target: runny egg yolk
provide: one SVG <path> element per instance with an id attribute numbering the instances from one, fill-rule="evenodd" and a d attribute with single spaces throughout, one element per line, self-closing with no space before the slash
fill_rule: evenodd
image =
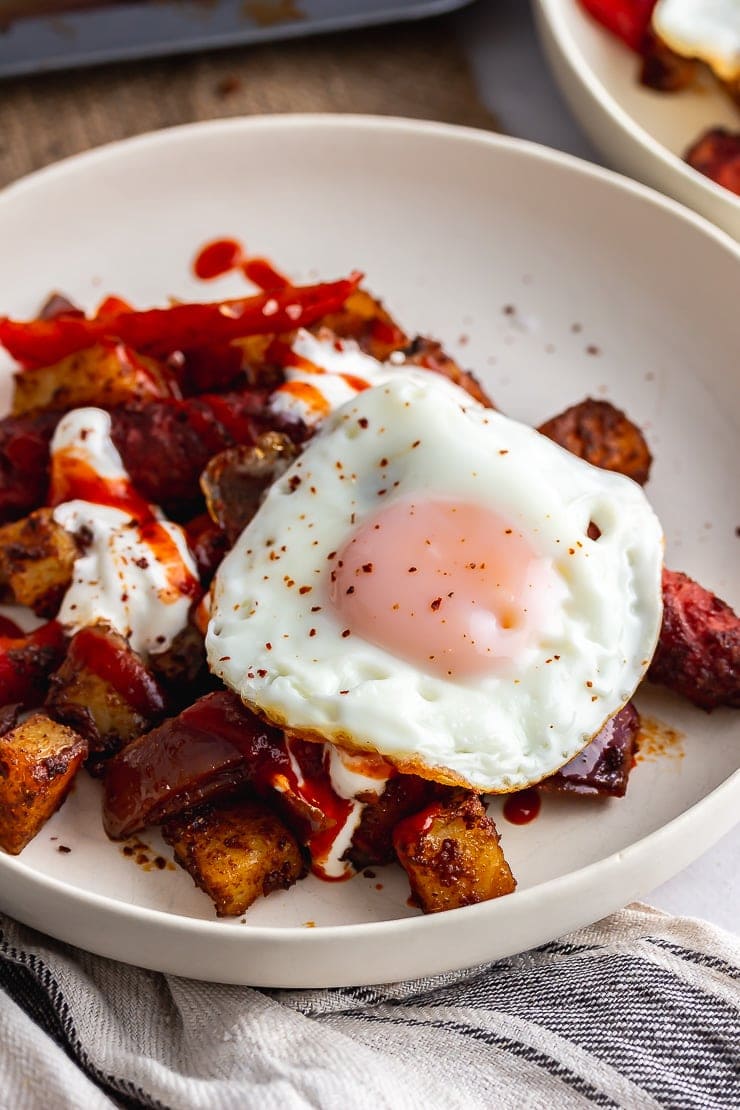
<path id="1" fill-rule="evenodd" d="M 330 599 L 343 628 L 436 675 L 459 678 L 514 668 L 541 641 L 543 624 L 547 617 L 556 576 L 551 560 L 539 554 L 528 539 L 505 517 L 485 506 L 451 500 L 398 501 L 363 523 L 332 560 Z"/>

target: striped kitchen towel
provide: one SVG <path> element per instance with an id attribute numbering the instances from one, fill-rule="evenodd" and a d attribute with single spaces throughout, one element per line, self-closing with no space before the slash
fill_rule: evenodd
<path id="1" fill-rule="evenodd" d="M 740 946 L 734 937 L 700 921 L 670 917 L 644 905 L 634 905 L 603 921 L 535 951 L 472 970 L 382 987 L 300 991 L 268 991 L 210 984 L 138 970 L 61 945 L 0 916 L 0 1104 L 4 1110 L 94 1110 L 111 1107 L 228 1110 L 318 1107 L 334 1110 L 415 1108 L 453 1110 L 555 1110 L 591 1106 L 645 1110 L 664 1108 L 740 1108 Z"/>

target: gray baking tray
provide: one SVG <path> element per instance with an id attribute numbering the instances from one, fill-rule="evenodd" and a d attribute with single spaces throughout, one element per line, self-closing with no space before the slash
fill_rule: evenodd
<path id="1" fill-rule="evenodd" d="M 145 3 L 124 3 L 102 8 L 63 12 L 59 15 L 17 19 L 0 32 L 0 78 L 109 62 L 263 42 L 436 15 L 465 6 L 471 0 L 151 0 Z"/>

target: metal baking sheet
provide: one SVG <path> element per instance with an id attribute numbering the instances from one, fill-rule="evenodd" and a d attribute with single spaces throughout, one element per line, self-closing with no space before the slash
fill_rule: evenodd
<path id="1" fill-rule="evenodd" d="M 395 21 L 417 19 L 464 7 L 471 0 L 151 0 L 147 2 L 125 3 L 37 17 L 16 19 L 0 30 L 0 78 L 117 61 L 278 40 Z M 0 2 L 0 20 L 4 8 Z"/>

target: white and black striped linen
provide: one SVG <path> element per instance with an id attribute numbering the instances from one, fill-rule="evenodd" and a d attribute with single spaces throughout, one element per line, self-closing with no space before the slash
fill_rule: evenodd
<path id="1" fill-rule="evenodd" d="M 635 906 L 539 950 L 470 971 L 382 987 L 303 991 L 269 991 L 208 984 L 137 970 L 63 946 L 0 916 L 0 1106 L 3 1110 L 141 1108 L 188 1110 L 401 1108 L 554 1110 L 592 1106 L 641 1110 L 738 1110 L 740 1106 L 740 944 L 730 935 L 698 921 L 670 917 L 644 906 Z"/>

